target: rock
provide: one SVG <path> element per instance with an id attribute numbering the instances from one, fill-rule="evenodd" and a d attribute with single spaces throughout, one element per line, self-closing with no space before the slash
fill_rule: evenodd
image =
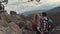
<path id="1" fill-rule="evenodd" d="M 0 20 L 0 34 L 22 34 L 22 29 L 19 28 L 14 22 L 8 23 L 6 21 L 2 20 Z"/>
<path id="2" fill-rule="evenodd" d="M 0 25 L 4 27 L 8 27 L 8 23 L 6 21 L 0 20 Z"/>
<path id="3" fill-rule="evenodd" d="M 36 34 L 36 32 L 35 31 L 31 31 L 23 29 L 23 34 Z"/>
<path id="4" fill-rule="evenodd" d="M 25 22 L 24 21 L 20 21 L 20 23 L 18 24 L 20 28 L 24 28 L 25 26 Z"/>
<path id="5" fill-rule="evenodd" d="M 27 30 L 32 30 L 32 23 L 29 21 L 27 21 L 25 28 Z"/>
<path id="6" fill-rule="evenodd" d="M 10 22 L 12 23 L 9 23 L 9 25 L 16 33 L 17 34 L 22 34 L 22 29 L 20 29 L 14 22 Z"/>
<path id="7" fill-rule="evenodd" d="M 5 27 L 1 25 L 0 26 L 0 34 L 15 34 L 15 31 L 11 28 L 8 26 L 9 27 Z"/>
<path id="8" fill-rule="evenodd" d="M 0 34 L 4 34 L 1 30 L 0 33 Z"/>

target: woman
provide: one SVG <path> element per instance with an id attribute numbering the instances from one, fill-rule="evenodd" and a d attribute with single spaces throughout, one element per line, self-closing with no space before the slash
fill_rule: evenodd
<path id="1" fill-rule="evenodd" d="M 33 30 L 36 31 L 36 34 L 42 34 L 38 31 L 37 27 L 38 25 L 40 20 L 38 19 L 40 19 L 38 14 L 36 14 L 33 19 L 32 26 Z"/>

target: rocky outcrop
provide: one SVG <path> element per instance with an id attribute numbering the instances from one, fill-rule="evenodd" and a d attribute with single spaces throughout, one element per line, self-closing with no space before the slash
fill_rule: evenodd
<path id="1" fill-rule="evenodd" d="M 0 34 L 22 34 L 22 29 L 21 29 L 13 22 L 8 24 L 6 21 L 0 20 Z"/>
<path id="2" fill-rule="evenodd" d="M 10 22 L 12 23 L 9 23 L 9 25 L 15 32 L 15 34 L 22 34 L 22 29 L 20 29 L 14 22 Z"/>

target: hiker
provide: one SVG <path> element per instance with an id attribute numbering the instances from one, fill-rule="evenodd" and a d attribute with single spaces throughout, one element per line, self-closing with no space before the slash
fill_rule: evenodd
<path id="1" fill-rule="evenodd" d="M 37 28 L 39 21 L 39 16 L 36 14 L 33 18 L 32 27 L 33 31 L 36 31 L 36 34 L 41 34 L 37 29 Z"/>
<path id="2" fill-rule="evenodd" d="M 37 29 L 39 29 L 37 30 L 41 32 L 41 34 L 49 34 L 48 31 L 47 26 L 48 28 L 48 20 L 47 15 L 44 11 L 40 17 L 40 24 L 39 24 Z"/>
<path id="3" fill-rule="evenodd" d="M 51 28 L 54 28 L 54 26 L 51 19 L 47 17 L 46 11 L 45 13 L 44 11 L 40 17 L 40 25 L 38 25 L 38 31 L 42 32 L 40 33 L 43 34 L 49 34 L 49 31 L 53 29 Z"/>

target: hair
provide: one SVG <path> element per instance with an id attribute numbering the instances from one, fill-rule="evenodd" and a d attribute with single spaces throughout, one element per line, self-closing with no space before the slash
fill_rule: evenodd
<path id="1" fill-rule="evenodd" d="M 37 20 L 38 19 L 38 15 L 35 15 L 35 19 Z"/>
<path id="2" fill-rule="evenodd" d="M 47 13 L 46 12 L 42 12 L 42 16 L 47 16 Z"/>
<path id="3" fill-rule="evenodd" d="M 39 18 L 38 14 L 35 14 L 33 18 L 33 24 L 38 24 L 39 20 Z"/>

